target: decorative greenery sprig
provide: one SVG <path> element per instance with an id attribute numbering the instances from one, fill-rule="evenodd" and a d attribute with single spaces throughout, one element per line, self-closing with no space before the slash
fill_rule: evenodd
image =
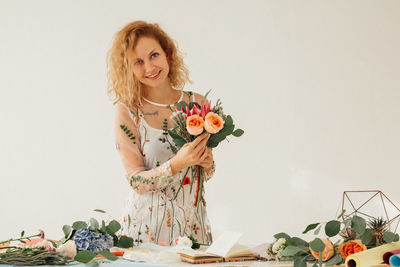
<path id="1" fill-rule="evenodd" d="M 17 247 L 15 248 L 9 248 L 6 252 L 0 253 L 0 264 L 31 265 L 31 266 L 42 265 L 63 265 L 67 264 L 71 262 L 66 256 L 54 251 L 49 251 L 42 247 Z"/>
<path id="2" fill-rule="evenodd" d="M 127 236 L 117 235 L 117 233 L 121 228 L 120 223 L 115 220 L 111 220 L 108 224 L 103 219 L 100 226 L 99 222 L 94 218 L 90 218 L 89 222 L 81 221 L 77 221 L 72 224 L 72 226 L 68 225 L 64 225 L 62 229 L 64 233 L 64 237 L 62 240 L 62 244 L 73 238 L 76 232 L 81 229 L 90 227 L 104 234 L 108 234 L 113 238 L 114 246 L 124 248 L 128 248 L 133 246 L 133 239 Z M 74 259 L 79 262 L 88 263 L 96 257 L 96 254 L 87 250 L 83 250 L 78 252 Z M 101 255 L 107 259 L 113 261 L 119 258 L 108 251 L 101 251 L 97 253 Z M 102 213 L 106 213 L 105 211 L 98 209 L 93 210 Z"/>
<path id="3" fill-rule="evenodd" d="M 11 238 L 4 241 L 0 241 L 1 249 L 6 249 L 5 252 L 0 252 L 0 264 L 5 264 L 28 265 L 34 266 L 39 265 L 63 265 L 69 263 L 70 261 L 66 256 L 54 251 L 49 251 L 43 247 L 25 247 L 11 246 L 10 243 L 18 241 L 25 244 L 27 240 L 31 241 L 31 238 L 38 237 L 44 239 L 44 233 L 41 229 L 40 232 L 39 234 L 29 236 L 25 236 L 25 231 L 22 231 L 19 238 Z M 50 241 L 55 247 L 57 246 L 54 242 Z M 4 244 L 9 244 L 5 246 Z"/>
<path id="4" fill-rule="evenodd" d="M 344 241 L 359 239 L 369 248 L 378 246 L 384 243 L 399 241 L 399 235 L 389 231 L 385 227 L 380 227 L 378 231 L 386 230 L 381 232 L 383 237 L 381 243 L 371 221 L 368 225 L 364 218 L 355 215 L 342 221 L 336 220 L 332 220 L 325 223 L 314 223 L 307 226 L 303 233 L 304 235 L 314 229 L 314 235 L 319 235 L 321 229 L 324 227 L 325 234 L 329 239 L 338 235 L 342 237 Z M 290 258 L 294 260 L 294 267 L 306 267 L 308 261 L 315 261 L 315 258 L 311 255 L 311 250 L 319 254 L 319 258 L 314 263 L 313 267 L 322 266 L 322 253 L 325 249 L 325 244 L 322 239 L 318 238 L 313 239 L 311 242 L 307 242 L 300 238 L 296 237 L 292 237 L 287 234 L 282 232 L 273 236 L 277 239 L 282 238 L 286 239 L 285 247 L 281 254 L 282 256 Z M 325 262 L 326 266 L 338 265 L 344 262 L 344 258 L 337 252 L 334 256 Z M 339 219 L 345 213 L 344 209 L 337 219 Z M 337 247 L 340 242 L 338 242 L 332 246 Z M 381 221 L 378 225 L 382 225 Z"/>

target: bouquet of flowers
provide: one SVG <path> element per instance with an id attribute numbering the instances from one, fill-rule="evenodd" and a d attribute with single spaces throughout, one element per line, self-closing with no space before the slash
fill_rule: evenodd
<path id="1" fill-rule="evenodd" d="M 129 237 L 116 234 L 122 226 L 115 220 L 111 220 L 108 224 L 102 219 L 101 226 L 96 219 L 92 218 L 87 222 L 77 221 L 71 225 L 64 225 L 62 228 L 64 236 L 61 241 L 55 241 L 50 239 L 46 239 L 43 231 L 41 229 L 39 234 L 30 236 L 25 236 L 25 231 L 22 231 L 19 238 L 12 238 L 4 241 L 0 241 L 0 264 L 21 264 L 34 266 L 37 265 L 63 265 L 71 263 L 72 259 L 79 262 L 96 265 L 97 261 L 96 256 L 100 255 L 109 260 L 116 261 L 122 254 L 118 252 L 109 252 L 112 247 L 128 248 L 133 246 L 133 239 Z M 95 211 L 102 213 L 106 213 L 105 211 L 97 209 Z M 12 242 L 20 242 L 13 246 Z"/>
<path id="2" fill-rule="evenodd" d="M 172 115 L 171 118 L 175 123 L 173 130 L 168 130 L 168 134 L 170 135 L 176 146 L 171 146 L 172 151 L 175 153 L 185 144 L 193 141 L 199 135 L 205 131 L 211 135 L 207 143 L 207 147 L 214 148 L 221 142 L 231 135 L 239 137 L 245 132 L 241 129 L 236 129 L 231 116 L 224 114 L 219 98 L 215 106 L 211 108 L 211 102 L 207 98 L 208 92 L 201 103 L 193 102 L 187 103 L 183 100 L 175 105 L 175 110 Z M 197 183 L 195 202 L 194 207 L 201 201 L 202 196 L 201 195 L 204 177 L 204 169 L 200 166 L 196 166 L 194 170 Z"/>
<path id="3" fill-rule="evenodd" d="M 364 218 L 354 215 L 342 221 L 336 220 L 320 223 L 314 223 L 307 226 L 303 234 L 313 230 L 315 235 L 319 235 L 321 228 L 324 229 L 327 238 L 315 238 L 309 242 L 297 237 L 292 237 L 285 233 L 279 233 L 274 236 L 277 240 L 271 244 L 267 250 L 267 254 L 273 257 L 274 259 L 279 260 L 283 257 L 294 260 L 294 267 L 306 267 L 307 262 L 314 262 L 314 266 L 322 266 L 323 262 L 327 266 L 338 265 L 343 263 L 348 256 L 386 243 L 395 242 L 399 240 L 399 235 L 390 231 L 386 228 L 382 227 L 386 222 L 382 219 L 370 220 L 368 223 Z M 343 238 L 333 244 L 329 239 L 337 236 Z M 344 209 L 338 219 L 344 215 Z"/>

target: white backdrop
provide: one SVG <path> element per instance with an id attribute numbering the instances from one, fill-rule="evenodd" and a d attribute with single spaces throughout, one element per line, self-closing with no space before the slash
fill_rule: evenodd
<path id="1" fill-rule="evenodd" d="M 0 107 L 0 181 L 0 240 L 19 235 L 21 230 L 35 234 L 40 227 L 52 238 L 62 238 L 62 225 L 98 216 L 92 209 L 106 209 L 114 218 L 119 216 L 129 189 L 114 143 L 112 128 L 114 107 L 106 94 L 105 55 L 116 31 L 129 22 L 140 19 L 159 23 L 179 44 L 194 83 L 184 89 L 204 93 L 212 88 L 211 99 L 221 98 L 226 112 L 232 115 L 237 126 L 246 131 L 240 139 L 232 138 L 215 150 L 216 174 L 206 187 L 208 212 L 215 237 L 225 229 L 245 232 L 241 242 L 253 244 L 269 241 L 275 232 L 285 231 L 291 234 L 300 234 L 307 224 L 334 218 L 344 190 L 381 189 L 394 201 L 399 204 L 400 123 L 400 2 L 396 0 L 289 1 L 285 0 L 255 1 L 189 1 L 185 0 L 153 1 L 28 1 L 0 0 L 0 68 L 1 78 Z"/>

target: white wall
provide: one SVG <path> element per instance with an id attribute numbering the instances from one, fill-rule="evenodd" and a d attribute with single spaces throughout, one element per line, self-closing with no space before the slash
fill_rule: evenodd
<path id="1" fill-rule="evenodd" d="M 157 22 L 178 42 L 195 83 L 185 88 L 203 93 L 213 88 L 211 99 L 221 98 L 226 112 L 232 115 L 237 125 L 245 130 L 245 135 L 239 139 L 233 138 L 214 152 L 218 170 L 207 186 L 208 211 L 215 236 L 225 229 L 245 232 L 242 242 L 256 244 L 270 240 L 274 233 L 282 231 L 299 235 L 308 223 L 329 220 L 335 216 L 344 190 L 381 189 L 394 201 L 399 204 L 400 120 L 400 2 L 396 0 L 325 1 L 317 0 L 289 1 L 285 0 L 255 1 L 96 1 L 4 1 L 0 2 L 0 66 L 1 80 L 0 103 L 0 179 L 0 211 L 1 217 L 0 240 L 19 235 L 21 229 L 33 234 L 41 227 L 54 239 L 62 237 L 62 225 L 93 216 L 95 208 L 105 209 L 117 218 L 122 208 L 128 189 L 118 155 L 114 148 L 112 127 L 113 107 L 106 95 L 105 56 L 115 32 L 128 22 L 139 19 Z"/>

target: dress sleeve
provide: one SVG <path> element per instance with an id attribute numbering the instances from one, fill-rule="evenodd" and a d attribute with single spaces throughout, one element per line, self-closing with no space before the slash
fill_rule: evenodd
<path id="1" fill-rule="evenodd" d="M 140 194 L 157 191 L 162 189 L 174 182 L 176 178 L 173 176 L 169 160 L 157 167 L 152 169 L 146 169 L 144 162 L 141 145 L 137 119 L 135 115 L 123 104 L 118 104 L 116 108 L 114 127 L 115 140 L 116 144 L 116 148 L 120 154 L 121 160 L 126 172 L 126 178 L 133 189 Z"/>

